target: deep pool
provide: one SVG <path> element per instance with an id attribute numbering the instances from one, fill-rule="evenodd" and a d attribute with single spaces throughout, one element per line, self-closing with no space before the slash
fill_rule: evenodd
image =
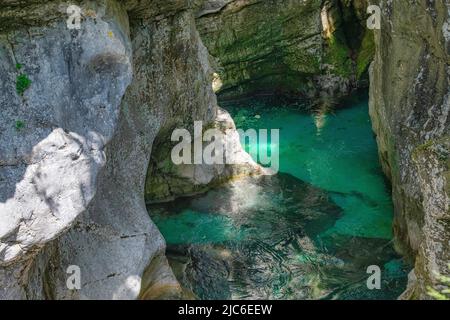
<path id="1" fill-rule="evenodd" d="M 230 183 L 200 196 L 178 200 L 169 204 L 148 206 L 150 214 L 167 241 L 170 262 L 180 282 L 184 285 L 187 297 L 193 296 L 203 299 L 242 299 L 247 298 L 280 299 L 394 299 L 406 288 L 406 272 L 408 268 L 393 250 L 391 229 L 393 209 L 389 190 L 384 180 L 378 159 L 376 143 L 372 133 L 368 112 L 367 99 L 356 99 L 338 111 L 331 113 L 316 113 L 312 115 L 284 105 L 251 100 L 229 105 L 225 108 L 232 114 L 238 128 L 280 129 L 280 174 L 273 177 L 248 178 Z M 367 266 L 376 265 L 381 269 L 381 290 L 368 290 L 367 285 Z"/>

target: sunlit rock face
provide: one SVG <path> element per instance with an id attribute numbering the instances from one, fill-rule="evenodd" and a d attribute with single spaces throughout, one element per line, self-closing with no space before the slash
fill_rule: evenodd
<path id="1" fill-rule="evenodd" d="M 239 134 L 229 113 L 223 109 L 219 108 L 213 121 L 206 123 L 201 135 L 189 137 L 193 140 L 189 148 L 191 152 L 190 158 L 193 159 L 193 153 L 198 151 L 202 154 L 211 146 L 215 146 L 218 153 L 221 149 L 220 159 L 216 159 L 215 163 L 210 164 L 206 163 L 196 164 L 192 161 L 188 163 L 176 164 L 172 161 L 172 150 L 178 142 L 171 142 L 170 136 L 163 132 L 155 141 L 149 165 L 145 187 L 145 197 L 147 203 L 171 201 L 181 196 L 191 195 L 204 192 L 210 188 L 223 183 L 229 180 L 250 175 L 271 174 L 270 172 L 257 164 L 248 153 L 243 150 Z M 217 135 L 212 143 L 202 141 L 207 128 L 217 130 Z M 195 146 L 196 142 L 202 144 L 202 148 L 197 150 Z M 190 128 L 193 124 L 186 124 Z M 168 130 L 169 135 L 172 131 Z"/>
<path id="2" fill-rule="evenodd" d="M 377 50 L 371 73 L 371 95 L 370 109 L 374 130 L 377 135 L 380 157 L 385 172 L 392 182 L 396 215 L 394 228 L 398 247 L 415 258 L 415 268 L 411 276 L 411 282 L 403 298 L 430 298 L 427 294 L 427 286 L 435 286 L 439 283 L 435 272 L 445 275 L 449 274 L 448 264 L 450 260 L 449 161 L 450 121 L 448 116 L 450 110 L 449 75 L 450 49 L 449 24 L 450 3 L 446 1 L 435 2 L 419 1 L 413 3 L 398 1 L 381 1 L 383 19 L 381 28 L 375 35 Z"/>
<path id="3" fill-rule="evenodd" d="M 164 257 L 165 242 L 149 218 L 144 202 L 144 184 L 153 141 L 162 129 L 199 120 L 210 122 L 216 117 L 216 99 L 211 86 L 212 77 L 206 48 L 202 44 L 196 31 L 191 1 L 99 1 L 89 4 L 80 4 L 85 13 L 80 30 L 68 30 L 66 6 L 58 0 L 35 4 L 9 0 L 0 2 L 8 5 L 0 16 L 0 87 L 2 94 L 0 98 L 0 213 L 0 298 L 111 299 L 136 298 L 142 290 L 147 297 L 176 296 L 178 286 Z M 71 265 L 79 266 L 81 271 L 81 290 L 68 290 L 66 268 Z M 16 87 L 19 74 L 29 80 Z M 142 274 L 147 276 L 142 286 Z"/>
<path id="4" fill-rule="evenodd" d="M 69 228 L 95 197 L 100 170 L 105 164 L 104 148 L 112 138 L 118 122 L 121 100 L 132 78 L 131 44 L 125 12 L 118 4 L 105 2 L 94 8 L 98 13 L 96 19 L 89 19 L 83 22 L 83 30 L 72 32 L 67 28 L 65 19 L 59 7 L 53 3 L 25 7 L 31 14 L 27 17 L 33 27 L 3 31 L 0 40 L 1 70 L 0 171 L 0 211 L 2 215 L 0 223 L 0 241 L 1 288 L 0 297 L 7 298 L 39 297 L 43 295 L 43 280 L 36 279 L 43 270 L 33 264 L 33 260 L 46 265 L 46 260 L 36 258 L 42 248 Z M 28 78 L 31 83 L 26 90 L 19 90 L 18 75 Z M 61 18 L 52 23 L 48 21 L 47 11 Z M 5 14 L 15 14 L 7 9 Z M 19 13 L 20 5 L 15 4 Z M 108 32 L 114 34 L 110 38 Z"/>
<path id="5" fill-rule="evenodd" d="M 356 88 L 368 84 L 364 79 L 373 51 L 372 33 L 365 28 L 365 12 L 367 5 L 366 1 L 322 1 L 318 0 L 294 1 L 278 1 L 230 0 L 224 1 L 208 0 L 197 13 L 197 23 L 200 34 L 212 57 L 213 64 L 223 84 L 219 92 L 222 99 L 240 97 L 254 93 L 281 93 L 312 100 L 316 103 L 330 102 L 346 95 Z"/>

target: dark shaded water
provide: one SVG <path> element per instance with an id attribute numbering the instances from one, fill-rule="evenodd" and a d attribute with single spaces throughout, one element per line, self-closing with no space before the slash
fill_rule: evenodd
<path id="1" fill-rule="evenodd" d="M 280 128 L 280 175 L 248 178 L 230 183 L 200 196 L 180 200 L 167 204 L 149 206 L 149 212 L 168 242 L 168 256 L 177 276 L 188 292 L 202 299 L 228 299 L 251 298 L 276 299 L 394 299 L 405 289 L 407 268 L 393 250 L 391 240 L 392 204 L 380 167 L 367 109 L 367 101 L 356 103 L 331 115 L 309 115 L 283 106 L 265 105 L 254 102 L 229 108 L 238 128 Z M 382 271 L 381 290 L 368 290 L 366 268 L 371 265 L 378 265 Z"/>

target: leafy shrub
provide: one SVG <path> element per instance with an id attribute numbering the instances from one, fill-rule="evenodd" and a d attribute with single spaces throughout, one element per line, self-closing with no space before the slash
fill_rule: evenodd
<path id="1" fill-rule="evenodd" d="M 25 128 L 25 122 L 20 120 L 16 120 L 18 121 L 15 121 L 15 129 L 19 131 Z"/>
<path id="2" fill-rule="evenodd" d="M 22 96 L 26 89 L 27 90 L 31 84 L 31 80 L 25 74 L 21 74 L 17 76 L 16 83 L 16 90 L 18 94 Z"/>

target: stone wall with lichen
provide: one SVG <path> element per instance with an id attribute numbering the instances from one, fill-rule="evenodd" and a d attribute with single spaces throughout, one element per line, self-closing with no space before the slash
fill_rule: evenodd
<path id="1" fill-rule="evenodd" d="M 376 52 L 374 64 L 371 69 L 370 110 L 374 130 L 377 136 L 380 157 L 384 171 L 392 182 L 395 211 L 394 228 L 397 248 L 416 262 L 414 270 L 410 275 L 410 282 L 403 298 L 430 298 L 427 294 L 428 287 L 440 286 L 436 274 L 449 275 L 450 247 L 449 159 L 450 123 L 450 4 L 449 0 L 432 2 L 424 1 L 380 1 L 382 12 L 382 29 L 375 31 Z"/>
<path id="2" fill-rule="evenodd" d="M 147 297 L 175 297 L 179 287 L 164 256 L 165 241 L 150 218 L 145 205 L 144 192 L 147 170 L 155 138 L 169 128 L 188 125 L 196 120 L 212 123 L 217 117 L 216 97 L 211 87 L 212 74 L 207 52 L 197 33 L 194 16 L 195 2 L 170 0 L 122 1 L 108 0 L 71 2 L 83 9 L 80 29 L 68 29 L 67 24 L 67 3 L 59 0 L 40 2 L 32 1 L 0 0 L 0 168 L 0 299 L 133 299 L 142 294 Z M 81 273 L 81 289 L 73 290 L 66 286 L 67 268 L 71 265 L 79 266 Z"/>
<path id="3" fill-rule="evenodd" d="M 367 68 L 373 56 L 373 34 L 365 27 L 366 9 L 367 5 L 365 1 L 319 0 L 299 1 L 280 1 L 230 0 L 226 1 L 210 0 L 205 3 L 197 13 L 197 25 L 202 38 L 209 51 L 222 86 L 218 91 L 221 99 L 232 99 L 251 94 L 266 94 L 279 93 L 309 100 L 314 104 L 333 103 L 357 88 L 367 86 Z"/>

